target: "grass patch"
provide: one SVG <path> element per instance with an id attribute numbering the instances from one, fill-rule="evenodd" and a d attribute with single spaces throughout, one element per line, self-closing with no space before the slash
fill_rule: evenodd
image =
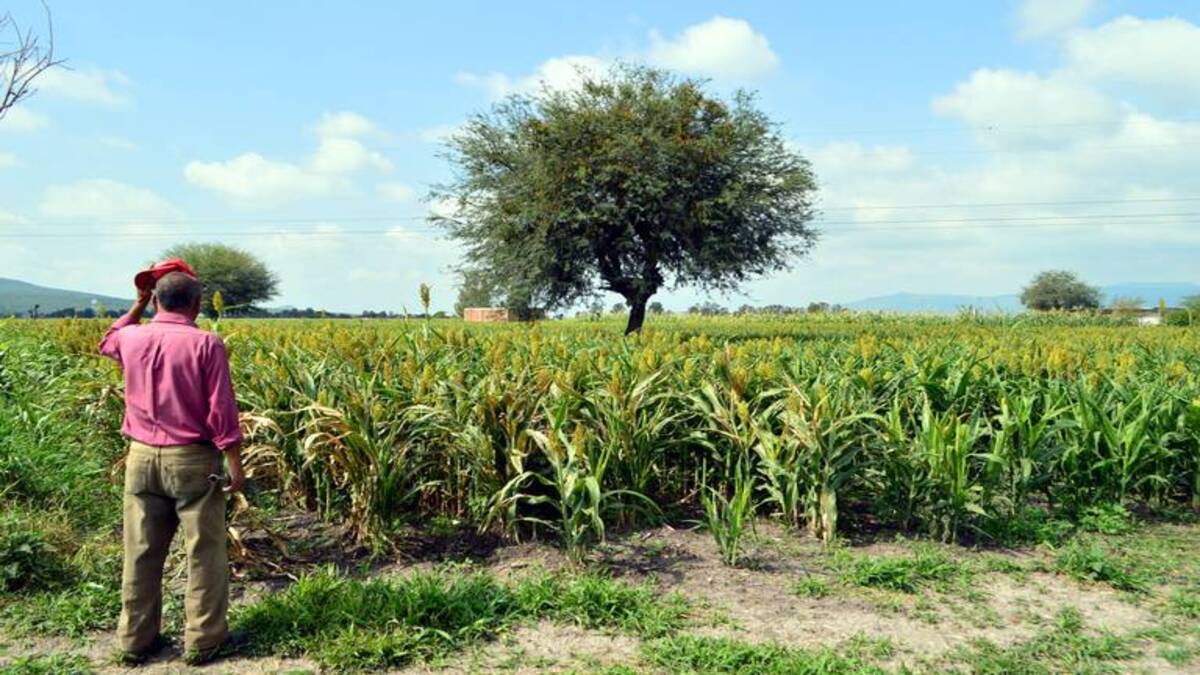
<path id="1" fill-rule="evenodd" d="M 89 675 L 95 672 L 88 659 L 80 655 L 54 655 L 50 656 L 36 656 L 19 658 L 8 664 L 0 667 L 0 675 Z"/>
<path id="2" fill-rule="evenodd" d="M 944 586 L 955 580 L 967 580 L 973 572 L 958 561 L 931 547 L 919 547 L 913 554 L 900 556 L 857 557 L 842 564 L 842 578 L 847 583 L 864 587 L 883 589 L 911 594 L 930 586 Z"/>
<path id="3" fill-rule="evenodd" d="M 1174 591 L 1168 598 L 1168 607 L 1174 613 L 1181 616 L 1192 619 L 1200 619 L 1200 588 L 1181 588 Z"/>
<path id="4" fill-rule="evenodd" d="M 661 600 L 652 588 L 629 586 L 598 576 L 569 577 L 545 575 L 511 585 L 500 584 L 489 573 L 450 571 L 417 574 L 395 581 L 379 580 L 359 581 L 326 570 L 304 578 L 286 590 L 238 612 L 233 623 L 253 636 L 252 652 L 309 657 L 334 670 L 357 670 L 394 667 L 440 657 L 490 638 L 517 621 L 548 619 L 594 628 L 614 629 L 645 637 L 657 637 L 674 631 L 683 624 L 685 608 L 679 599 Z"/>
<path id="5" fill-rule="evenodd" d="M 802 597 L 816 598 L 816 599 L 828 597 L 832 592 L 832 588 L 827 580 L 814 576 L 809 575 L 798 580 L 793 586 L 793 592 Z"/>
<path id="6" fill-rule="evenodd" d="M 1129 569 L 1101 542 L 1093 538 L 1080 537 L 1072 540 L 1058 552 L 1055 562 L 1055 570 L 1078 580 L 1105 583 L 1119 590 L 1137 593 L 1147 592 L 1147 581 L 1135 570 Z"/>
<path id="7" fill-rule="evenodd" d="M 732 639 L 681 636 L 653 642 L 643 647 L 643 657 L 647 664 L 673 672 L 705 674 L 711 673 L 812 675 L 838 673 L 884 673 L 882 669 L 872 665 L 860 657 L 844 655 L 830 649 L 809 650 L 790 648 L 775 644 L 753 645 Z"/>
<path id="8" fill-rule="evenodd" d="M 970 647 L 955 651 L 947 658 L 953 663 L 965 665 L 971 673 L 1048 673 L 1073 672 L 1112 672 L 1111 663 L 1136 657 L 1137 653 L 1133 648 L 1132 640 L 1107 633 L 1091 634 L 1086 628 L 1079 612 L 1073 608 L 1065 608 L 1056 616 L 1054 624 L 1049 630 L 1029 640 L 1006 647 L 1000 647 L 986 640 L 974 641 Z"/>
<path id="9" fill-rule="evenodd" d="M 60 568 L 62 578 L 47 589 L 10 594 L 0 606 L 0 626 L 6 634 L 16 636 L 31 635 L 59 635 L 77 637 L 98 630 L 107 630 L 114 627 L 120 610 L 121 545 L 107 537 L 101 537 L 84 543 Z"/>

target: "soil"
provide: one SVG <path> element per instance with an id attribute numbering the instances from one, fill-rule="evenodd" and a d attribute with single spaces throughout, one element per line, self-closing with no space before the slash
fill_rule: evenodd
<path id="1" fill-rule="evenodd" d="M 827 597 L 804 597 L 794 592 L 795 582 L 809 574 L 833 580 L 822 545 L 769 524 L 759 525 L 747 569 L 724 566 L 710 537 L 704 533 L 665 527 L 624 537 L 598 548 L 588 564 L 635 583 L 652 583 L 664 593 L 681 593 L 695 609 L 689 634 L 732 638 L 753 643 L 776 642 L 795 647 L 834 646 L 856 638 L 887 639 L 895 647 L 887 666 L 923 663 L 982 638 L 1004 647 L 1033 636 L 1064 608 L 1077 608 L 1090 629 L 1124 633 L 1156 625 L 1154 611 L 1105 586 L 1081 584 L 1062 576 L 1044 572 L 978 574 L 972 581 L 969 593 L 948 591 L 905 594 L 834 585 Z M 590 671 L 610 665 L 636 664 L 641 643 L 634 638 L 545 622 L 517 628 L 488 643 L 441 663 L 417 664 L 399 672 L 424 673 Z M 504 579 L 513 579 L 537 570 L 556 570 L 570 565 L 560 552 L 548 545 L 532 543 L 503 546 L 488 540 L 459 547 L 436 543 L 434 560 L 419 558 L 409 546 L 391 561 L 375 567 L 371 574 L 396 575 L 430 567 L 440 560 L 472 559 Z M 82 653 L 103 673 L 125 672 L 110 663 L 111 636 L 95 635 L 83 641 L 47 639 L 8 644 L 0 637 L 0 665 L 15 657 L 33 654 Z M 194 672 L 184 667 L 177 650 L 136 671 L 140 673 L 214 672 L 261 673 L 318 671 L 316 665 L 303 659 L 233 658 Z M 243 603 L 288 583 L 283 575 L 264 581 L 235 583 L 234 603 Z M 851 546 L 854 556 L 893 555 L 907 549 L 892 541 Z M 1153 655 L 1128 664 L 1131 670 L 1154 672 L 1186 672 Z M 1039 553 L 988 552 L 1027 562 Z M 954 555 L 979 555 L 958 551 Z"/>

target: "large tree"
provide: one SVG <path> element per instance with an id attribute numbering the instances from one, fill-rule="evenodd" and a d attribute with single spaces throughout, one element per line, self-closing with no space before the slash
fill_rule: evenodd
<path id="1" fill-rule="evenodd" d="M 40 37 L 31 30 L 22 28 L 11 13 L 0 14 L 0 119 L 4 118 L 8 110 L 34 92 L 33 83 L 40 74 L 63 62 L 54 57 L 53 25 L 46 7 L 47 32 L 45 38 Z"/>
<path id="2" fill-rule="evenodd" d="M 643 67 L 620 66 L 599 77 L 581 73 L 581 86 L 568 90 L 543 88 L 538 94 L 513 96 L 471 119 L 449 142 L 448 157 L 457 171 L 455 181 L 435 188 L 432 197 L 452 205 L 452 214 L 433 218 L 465 245 L 468 263 L 503 281 L 507 292 L 547 309 L 566 307 L 606 290 L 623 296 L 630 310 L 626 332 L 640 330 L 649 299 L 662 288 L 695 285 L 706 291 L 730 292 L 750 278 L 784 268 L 814 245 L 818 234 L 810 225 L 816 183 L 808 161 L 787 147 L 775 124 L 755 107 L 753 97 L 742 91 L 725 101 L 706 93 L 702 82 Z"/>
<path id="3" fill-rule="evenodd" d="M 1059 270 L 1041 272 L 1021 293 L 1021 301 L 1026 308 L 1040 311 L 1060 310 L 1096 309 L 1100 304 L 1100 290 L 1081 281 L 1073 272 Z"/>
<path id="4" fill-rule="evenodd" d="M 203 311 L 208 314 L 214 314 L 212 299 L 214 292 L 220 292 L 227 310 L 231 313 L 253 309 L 259 303 L 277 296 L 278 280 L 275 274 L 261 261 L 251 254 L 239 248 L 217 243 L 188 243 L 172 247 L 163 253 L 163 258 L 180 257 L 194 268 L 205 287 L 203 302 Z"/>

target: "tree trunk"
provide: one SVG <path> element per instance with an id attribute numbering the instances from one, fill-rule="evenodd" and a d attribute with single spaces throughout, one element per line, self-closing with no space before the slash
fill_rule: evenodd
<path id="1" fill-rule="evenodd" d="M 646 309 L 649 297 L 640 295 L 631 299 L 627 299 L 630 309 L 625 335 L 631 334 L 635 332 L 640 332 L 645 319 Z"/>

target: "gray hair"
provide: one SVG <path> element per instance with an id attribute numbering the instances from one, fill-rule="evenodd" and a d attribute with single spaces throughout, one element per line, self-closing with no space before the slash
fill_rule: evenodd
<path id="1" fill-rule="evenodd" d="M 175 312 L 191 309 L 202 294 L 203 286 L 199 281 L 182 272 L 175 271 L 165 275 L 158 280 L 154 289 L 158 304 L 162 310 Z"/>

